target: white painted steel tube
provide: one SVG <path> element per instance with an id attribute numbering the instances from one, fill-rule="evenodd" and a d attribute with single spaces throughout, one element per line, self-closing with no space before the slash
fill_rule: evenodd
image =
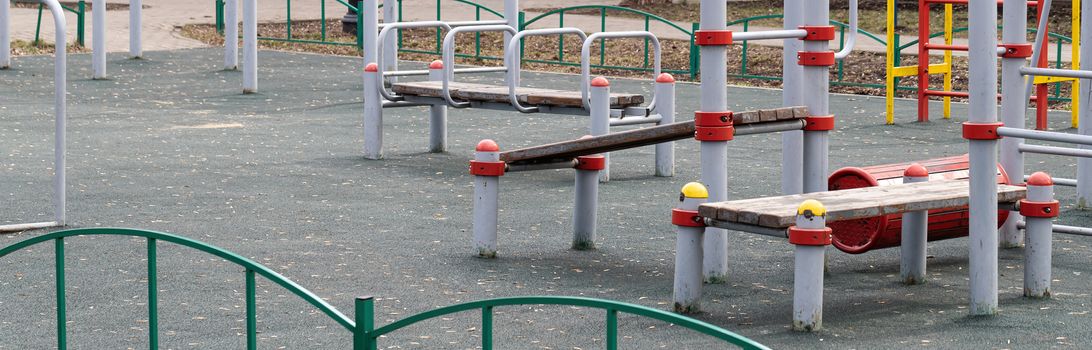
<path id="1" fill-rule="evenodd" d="M 397 30 L 411 28 L 440 28 L 450 31 L 452 28 L 445 23 L 440 21 L 422 21 L 418 22 L 408 22 L 392 23 L 380 30 L 374 39 L 365 33 L 364 43 L 365 48 L 374 47 L 376 51 L 368 54 L 366 49 L 365 56 L 371 56 L 378 60 L 377 65 L 378 72 L 381 76 L 385 77 L 404 72 L 397 71 L 389 72 L 383 67 L 388 66 L 386 62 L 388 54 L 386 49 L 388 42 L 395 43 L 395 40 L 387 40 L 391 37 L 391 33 L 397 33 Z M 380 79 L 376 81 L 378 90 L 383 98 L 389 101 L 401 101 L 405 98 L 387 90 L 384 79 Z M 376 14 L 369 16 L 365 16 L 367 19 L 365 23 L 373 23 L 378 21 Z M 364 30 L 367 31 L 370 25 L 367 25 Z M 422 71 L 427 75 L 431 71 Z M 365 61 L 365 65 L 373 61 Z M 365 1 L 366 8 L 369 1 Z M 394 60 L 397 60 L 396 52 Z M 420 71 L 409 71 L 415 73 Z M 374 4 L 374 0 L 369 0 Z"/>
<path id="2" fill-rule="evenodd" d="M 1032 298 L 1045 298 L 1051 295 L 1052 233 L 1052 217 L 1029 217 L 1025 217 L 1025 227 L 1026 233 L 1024 255 L 1024 296 Z M 1045 173 L 1037 173 L 1032 175 L 1032 179 L 1027 183 L 1027 201 L 1044 203 L 1054 201 L 1053 184 Z"/>
<path id="3" fill-rule="evenodd" d="M 452 72 L 456 74 L 490 73 L 495 72 L 506 72 L 508 68 L 502 67 L 470 67 L 468 68 L 455 68 Z M 420 76 L 429 75 L 429 70 L 425 69 L 426 70 L 411 70 L 389 71 L 384 71 L 383 74 L 385 77 L 398 76 Z"/>
<path id="4" fill-rule="evenodd" d="M 606 78 L 597 78 L 592 81 L 591 94 L 590 125 L 589 130 L 591 136 L 599 136 L 608 134 L 610 125 L 610 90 L 609 83 Z M 604 183 L 609 181 L 610 175 L 610 153 L 604 153 L 605 161 L 605 168 L 599 172 L 599 180 Z"/>
<path id="5" fill-rule="evenodd" d="M 257 5 L 256 0 L 243 0 L 242 10 L 243 12 L 243 94 L 257 93 L 258 76 L 257 73 L 257 49 Z"/>
<path id="6" fill-rule="evenodd" d="M 766 30 L 760 31 L 734 32 L 732 36 L 733 41 L 765 40 L 786 39 L 799 39 L 807 36 L 807 31 L 802 29 L 785 29 L 781 30 Z"/>
<path id="7" fill-rule="evenodd" d="M 1026 21 L 1028 8 L 1027 4 L 1017 1 L 1008 1 L 1004 4 L 1003 19 L 1002 40 L 1003 44 L 1018 45 L 1027 43 L 1026 31 L 1027 27 Z M 1024 92 L 1025 78 L 1019 73 L 1026 63 L 1024 58 L 1006 58 L 1001 59 L 1001 83 L 1002 95 L 1013 96 L 1021 96 Z M 1024 140 L 1020 138 L 1004 138 L 999 141 L 999 162 L 1004 171 L 1011 176 L 1019 175 L 1021 177 L 1025 173 L 1024 156 L 1019 152 Z M 1025 110 L 1027 106 L 1027 101 L 1023 101 L 1018 98 L 1003 98 L 1001 102 L 1000 119 L 1004 124 L 1014 128 L 1024 128 L 1026 121 Z M 1023 243 L 1023 232 L 1016 227 L 1016 223 L 1023 219 L 1018 212 L 1011 211 L 1006 221 L 1000 229 L 1000 245 L 1004 248 L 1020 247 Z"/>
<path id="8" fill-rule="evenodd" d="M 829 131 L 821 130 L 811 131 L 805 130 L 803 134 L 803 193 L 822 192 L 827 191 L 827 177 L 829 173 L 828 157 L 829 153 Z M 802 71 L 802 102 L 808 109 L 810 115 L 817 116 L 830 116 L 829 103 L 829 76 L 830 66 L 803 66 Z M 824 26 L 829 25 L 829 0 L 804 0 L 803 13 L 804 26 Z M 829 41 L 819 41 L 809 40 L 803 42 L 802 50 L 808 52 L 830 52 Z"/>
<path id="9" fill-rule="evenodd" d="M 106 0 L 93 0 L 92 3 L 92 64 L 93 72 L 92 79 L 106 79 L 106 55 L 105 42 L 106 38 L 105 31 L 106 23 L 105 25 L 106 4 Z M 56 47 L 66 47 L 66 43 L 56 43 Z"/>
<path id="10" fill-rule="evenodd" d="M 703 275 L 702 271 L 703 257 L 703 237 L 705 228 L 701 226 L 692 226 L 676 225 L 676 235 L 675 266 L 673 282 L 673 310 L 678 313 L 698 313 L 701 309 L 701 300 L 703 285 Z M 696 212 L 701 204 L 708 201 L 707 195 L 702 196 L 700 191 L 687 191 L 692 188 L 700 188 L 701 184 L 689 183 L 684 189 L 676 206 L 677 210 Z"/>
<path id="11" fill-rule="evenodd" d="M 130 0 L 129 5 L 129 37 L 130 39 L 129 54 L 131 58 L 141 58 L 143 54 L 142 43 L 142 0 Z"/>
<path id="12" fill-rule="evenodd" d="M 795 244 L 794 249 L 793 323 L 791 328 L 796 331 L 814 332 L 822 329 L 825 253 L 826 245 L 811 245 Z M 821 212 L 805 211 L 809 202 L 804 202 L 799 209 L 795 226 L 800 229 L 815 230 L 822 230 L 826 228 L 825 211 L 820 203 L 818 207 Z"/>
<path id="13" fill-rule="evenodd" d="M 1092 80 L 1085 79 L 1079 81 L 1080 93 L 1078 100 L 1079 112 L 1077 134 L 1092 137 L 1092 88 Z M 1077 207 L 1083 209 L 1092 208 L 1092 180 L 1087 180 L 1076 183 L 1077 191 Z M 1081 158 L 1077 160 L 1077 179 L 1092 179 L 1092 163 L 1092 159 Z M 1092 20 L 1082 20 L 1080 31 L 1081 38 L 1092 38 Z M 1081 45 L 1079 52 L 1080 57 L 1092 57 L 1092 45 Z M 1092 13 L 1092 1 L 1086 1 L 1081 2 L 1081 12 L 1086 15 Z M 1079 64 L 1082 71 L 1092 71 L 1092 59 L 1082 59 Z M 1091 145 L 1081 145 L 1080 149 L 1092 149 Z M 1055 183 L 1060 183 L 1056 178 Z"/>
<path id="14" fill-rule="evenodd" d="M 364 84 L 363 88 L 364 110 L 363 120 L 364 136 L 364 148 L 363 152 L 366 159 L 370 159 L 377 160 L 383 158 L 383 99 L 379 92 L 380 86 L 375 82 L 381 79 L 378 73 L 378 65 L 373 63 L 367 65 L 363 74 Z"/>
<path id="15" fill-rule="evenodd" d="M 1000 127 L 997 131 L 998 135 L 1006 137 L 1010 137 L 1067 143 L 1083 145 L 1092 145 L 1092 135 L 1086 135 L 1072 134 L 1057 132 L 1030 130 L 1018 128 L 1004 127 Z"/>
<path id="16" fill-rule="evenodd" d="M 582 40 L 586 40 L 587 36 L 583 31 L 577 28 L 566 27 L 562 28 L 554 28 L 527 30 L 521 31 L 511 38 L 509 43 L 505 47 L 503 59 L 507 68 L 506 83 L 509 88 L 509 99 L 514 109 L 522 113 L 535 113 L 540 110 L 536 107 L 523 107 L 519 100 L 516 91 L 519 86 L 521 69 L 520 64 L 520 49 L 519 41 L 528 36 L 560 35 L 569 34 L 577 35 Z"/>
<path id="17" fill-rule="evenodd" d="M 519 0 L 505 0 L 503 12 L 504 14 L 504 24 L 514 30 L 510 32 L 506 31 L 503 35 L 503 52 L 508 52 L 513 46 L 520 47 L 519 42 L 513 42 L 512 39 L 517 33 L 522 30 L 520 20 L 521 13 L 519 7 Z M 507 67 L 518 72 L 521 68 L 521 55 L 516 55 Z M 520 82 L 518 73 L 513 81 L 517 86 Z"/>
<path id="18" fill-rule="evenodd" d="M 234 70 L 238 69 L 239 41 L 238 29 L 239 25 L 238 18 L 238 0 L 225 0 L 224 16 L 225 20 L 224 31 L 225 46 L 224 57 L 224 70 Z"/>
<path id="19" fill-rule="evenodd" d="M 441 153 L 446 151 L 448 136 L 448 130 L 447 125 L 448 115 L 447 106 L 443 104 L 434 104 L 429 107 L 429 131 L 429 151 L 433 153 Z M 441 66 L 436 66 L 434 61 L 434 65 L 430 66 L 429 81 L 440 81 L 444 79 L 444 71 Z"/>
<path id="20" fill-rule="evenodd" d="M 624 126 L 646 124 L 662 124 L 662 117 L 658 115 L 651 115 L 647 117 L 637 117 L 615 118 L 610 118 L 610 123 L 608 124 L 612 127 L 619 126 Z M 665 142 L 660 144 L 666 144 Z"/>
<path id="21" fill-rule="evenodd" d="M 0 4 L 0 70 L 10 68 L 11 64 L 10 43 L 11 39 L 10 34 L 11 27 L 10 16 L 10 10 L 11 2 L 8 0 L 2 0 Z"/>
<path id="22" fill-rule="evenodd" d="M 1092 228 L 1081 227 L 1065 225 L 1053 225 L 1052 229 L 1054 233 L 1058 233 L 1074 235 L 1088 236 L 1092 236 Z"/>
<path id="23" fill-rule="evenodd" d="M 661 73 L 662 60 L 661 59 L 662 53 L 661 43 L 654 33 L 643 31 L 621 31 L 619 32 L 602 32 L 591 34 L 584 40 L 581 50 L 581 83 L 582 100 L 585 105 L 585 109 L 589 108 L 588 93 L 590 77 L 590 59 L 591 46 L 596 40 L 615 38 L 647 38 L 653 47 L 653 78 L 658 77 Z M 648 104 L 648 108 L 655 108 L 656 99 L 655 95 Z"/>
<path id="24" fill-rule="evenodd" d="M 803 130 L 798 130 L 782 132 L 782 161 L 781 184 L 782 194 L 788 195 L 803 193 Z M 796 57 L 802 46 L 801 41 L 795 38 L 783 40 L 782 75 L 782 106 L 788 107 L 802 105 L 801 87 L 802 71 L 801 66 L 797 64 Z M 784 0 L 784 29 L 795 29 L 803 24 L 803 0 Z"/>
<path id="25" fill-rule="evenodd" d="M 488 176 L 474 175 L 473 221 L 473 241 L 474 247 L 479 257 L 488 258 L 495 258 L 497 253 L 497 241 L 499 193 L 499 176 Z M 475 161 L 492 162 L 499 162 L 499 151 L 482 150 L 480 146 L 475 155 Z"/>
<path id="26" fill-rule="evenodd" d="M 1082 149 L 1062 147 L 1046 146 L 1041 145 L 1021 144 L 1019 147 L 1019 152 L 1030 153 L 1067 156 L 1088 158 L 1092 158 L 1092 149 Z"/>
<path id="27" fill-rule="evenodd" d="M 699 69 L 703 72 L 700 84 L 700 95 L 699 110 L 709 112 L 728 112 L 727 95 L 727 63 L 725 59 L 728 47 L 719 45 L 699 46 L 700 56 Z M 728 154 L 728 141 L 700 141 L 700 153 L 701 181 L 708 189 L 710 202 L 726 201 L 728 192 L 727 158 Z M 728 261 L 727 252 L 728 248 L 727 231 L 713 227 L 707 227 L 703 237 L 703 273 L 705 281 L 711 283 L 722 283 L 727 281 Z M 722 0 L 702 0 L 700 4 L 700 30 L 726 30 L 727 2 Z"/>
<path id="28" fill-rule="evenodd" d="M 849 0 L 849 28 L 848 32 L 851 33 L 845 41 L 841 50 L 835 53 L 835 59 L 842 60 L 848 57 L 854 49 L 858 32 L 858 0 Z"/>
<path id="29" fill-rule="evenodd" d="M 593 170 L 576 169 L 575 174 L 573 218 L 573 236 L 572 249 L 579 250 L 590 250 L 595 249 L 595 237 L 596 237 L 599 171 Z"/>
<path id="30" fill-rule="evenodd" d="M 1050 68 L 1028 67 L 1022 67 L 1020 70 L 1021 75 L 1051 77 L 1060 77 L 1084 79 L 1092 79 L 1092 71 Z"/>
<path id="31" fill-rule="evenodd" d="M 998 275 L 997 186 L 996 182 L 997 140 L 969 140 L 970 176 L 969 193 L 969 255 L 970 315 L 991 315 L 997 313 L 998 299 Z M 969 98 L 969 121 L 973 123 L 993 123 L 997 121 L 997 74 L 996 51 L 997 5 L 994 0 L 969 0 L 969 80 L 976 83 L 970 85 Z"/>
<path id="32" fill-rule="evenodd" d="M 467 108 L 471 105 L 469 102 L 455 101 L 450 94 L 450 83 L 454 77 L 453 70 L 455 65 L 454 61 L 455 51 L 455 39 L 459 33 L 468 32 L 493 32 L 498 31 L 513 34 L 517 33 L 514 28 L 506 25 L 486 25 L 484 26 L 471 26 L 454 28 L 450 29 L 443 39 L 442 46 L 442 61 L 445 73 L 442 86 L 442 96 L 447 101 L 449 106 L 456 108 Z"/>
<path id="33" fill-rule="evenodd" d="M 928 224 L 928 211 L 910 211 L 902 214 L 902 224 L 900 252 L 900 277 L 904 284 L 912 285 L 926 283 L 926 272 Z M 925 182 L 929 180 L 927 169 L 918 164 L 914 164 L 904 172 L 903 183 L 914 183 Z"/>
<path id="34" fill-rule="evenodd" d="M 670 75 L 665 73 L 658 76 L 654 87 L 655 91 L 654 94 L 660 98 L 655 108 L 654 113 L 660 116 L 658 125 L 664 125 L 674 123 L 676 110 L 675 103 L 675 79 Z M 669 177 L 674 175 L 675 141 L 660 143 L 655 145 L 655 176 Z"/>
<path id="35" fill-rule="evenodd" d="M 359 4 L 358 15 L 358 26 L 360 26 L 358 32 L 361 36 L 363 63 L 366 65 L 372 63 L 380 64 L 378 68 L 380 73 L 384 71 L 386 63 L 380 61 L 381 57 L 378 52 L 382 49 L 379 44 L 379 22 L 379 0 L 364 0 Z"/>
<path id="36" fill-rule="evenodd" d="M 1044 54 L 1041 49 L 1045 46 L 1044 44 L 1047 37 L 1047 26 L 1048 20 L 1039 20 L 1033 47 L 1033 51 L 1030 62 L 1037 63 L 1041 55 Z M 1042 19 L 1049 19 L 1052 1 L 1053 0 L 1041 0 L 1038 4 Z M 1034 79 L 1027 79 L 1025 83 L 1024 96 L 1023 102 L 1026 104 L 1030 99 L 1033 91 L 1034 83 Z"/>
<path id="37" fill-rule="evenodd" d="M 397 71 L 399 66 L 398 57 L 398 43 L 394 41 L 390 41 L 385 43 L 379 43 L 382 53 L 382 57 L 376 57 L 382 59 L 381 69 L 388 71 Z M 394 23 L 398 22 L 400 6 L 399 7 L 400 0 L 384 0 L 383 11 L 383 19 L 384 23 Z M 395 30 L 396 35 L 401 31 Z M 375 31 L 380 30 L 376 27 Z"/>

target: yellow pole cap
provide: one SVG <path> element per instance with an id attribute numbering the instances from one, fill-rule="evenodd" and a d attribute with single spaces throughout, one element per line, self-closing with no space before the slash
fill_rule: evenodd
<path id="1" fill-rule="evenodd" d="M 797 211 L 797 215 L 814 216 L 825 216 L 826 212 L 824 205 L 820 202 L 816 200 L 812 199 L 808 199 L 800 204 Z"/>
<path id="2" fill-rule="evenodd" d="M 681 193 L 684 197 L 689 198 L 708 198 L 708 193 L 707 189 L 703 184 L 696 182 L 691 182 L 683 186 Z"/>

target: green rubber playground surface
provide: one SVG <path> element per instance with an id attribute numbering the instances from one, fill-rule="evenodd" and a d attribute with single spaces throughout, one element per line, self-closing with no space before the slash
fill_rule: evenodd
<path id="1" fill-rule="evenodd" d="M 698 179 L 698 146 L 690 140 L 677 143 L 677 176 L 654 178 L 652 147 L 612 153 L 612 181 L 600 187 L 598 250 L 570 251 L 573 173 L 562 170 L 507 174 L 501 180 L 499 259 L 477 259 L 470 243 L 472 182 L 466 165 L 478 140 L 492 137 L 504 150 L 575 138 L 587 133 L 587 117 L 472 110 L 450 110 L 449 153 L 427 154 L 427 112 L 424 108 L 386 109 L 386 160 L 363 160 L 360 59 L 277 52 L 260 52 L 259 94 L 240 95 L 241 72 L 223 72 L 218 48 L 147 53 L 143 61 L 110 55 L 107 81 L 90 81 L 90 55 L 70 55 L 68 209 L 70 227 L 118 226 L 159 230 L 205 241 L 267 265 L 351 314 L 354 296 L 375 295 L 379 326 L 410 315 L 452 304 L 496 297 L 535 295 L 587 296 L 670 309 L 674 243 L 669 213 L 683 184 Z M 1000 251 L 1000 315 L 980 318 L 967 316 L 966 239 L 930 243 L 929 283 L 907 287 L 899 283 L 897 250 L 887 249 L 852 256 L 832 249 L 825 289 L 824 330 L 814 335 L 790 332 L 792 293 L 792 245 L 763 236 L 731 233 L 731 276 L 726 284 L 705 286 L 704 312 L 696 317 L 776 348 L 1092 348 L 1091 238 L 1055 235 L 1053 298 L 1043 301 L 1022 299 L 1022 250 Z M 72 349 L 146 348 L 147 344 L 145 242 L 137 238 L 90 237 L 67 239 L 68 337 Z M 0 71 L 0 224 L 48 220 L 53 127 L 52 57 L 18 57 L 12 70 Z M 245 347 L 244 273 L 232 264 L 181 246 L 159 245 L 160 344 L 165 349 L 223 349 Z M 965 104 L 953 105 L 955 119 L 912 124 L 914 101 L 897 101 L 901 125 L 882 126 L 882 98 L 836 95 L 830 101 L 839 123 L 831 138 L 831 169 L 958 155 L 967 152 L 957 123 L 965 119 Z M 44 245 L 0 259 L 0 349 L 41 349 L 54 347 L 53 247 Z M 546 306 L 500 308 L 494 318 L 497 349 L 602 349 L 605 316 L 598 310 Z M 258 279 L 259 348 L 347 348 L 350 334 L 280 286 Z M 779 193 L 780 135 L 754 135 L 732 140 L 729 161 L 731 198 L 751 198 Z M 413 326 L 380 341 L 381 349 L 475 348 L 480 336 L 479 314 L 470 312 Z M 655 321 L 622 315 L 620 348 L 706 349 L 716 345 L 709 338 Z M 733 110 L 780 106 L 780 90 L 731 88 L 728 97 Z M 1026 167 L 1075 178 L 1076 162 L 1067 158 L 1030 155 Z M 576 89 L 576 76 L 525 72 L 523 82 L 530 87 Z M 1064 211 L 1058 223 L 1092 226 L 1092 213 L 1073 210 L 1074 190 L 1057 187 Z M 697 85 L 679 84 L 677 107 L 682 120 L 697 108 Z M 612 79 L 614 91 L 649 92 L 648 81 Z M 0 235 L 4 247 L 45 231 Z M 465 82 L 498 82 L 501 75 L 459 76 Z M 1052 128 L 1068 126 L 1068 112 L 1052 115 Z"/>

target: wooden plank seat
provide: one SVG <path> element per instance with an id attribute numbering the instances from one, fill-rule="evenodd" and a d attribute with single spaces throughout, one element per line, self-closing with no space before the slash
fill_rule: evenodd
<path id="1" fill-rule="evenodd" d="M 529 106 L 582 107 L 580 90 L 572 91 L 522 87 L 515 90 L 520 103 Z M 504 103 L 510 103 L 509 90 L 507 86 L 503 86 L 457 82 L 451 82 L 448 87 L 452 97 L 458 101 L 474 101 Z M 422 81 L 420 82 L 401 82 L 392 84 L 391 88 L 396 94 L 411 96 L 420 96 L 442 98 L 442 81 Z M 639 106 L 645 102 L 644 96 L 639 94 L 611 93 L 610 103 L 612 108 L 621 108 Z"/>
<path id="2" fill-rule="evenodd" d="M 969 181 L 965 180 L 944 180 L 915 183 L 870 187 L 795 195 L 738 200 L 703 204 L 699 209 L 699 215 L 712 220 L 711 225 L 720 227 L 716 223 L 722 223 L 727 226 L 745 225 L 771 229 L 785 229 L 795 224 L 797 207 L 805 200 L 814 199 L 823 203 L 827 210 L 826 222 L 841 221 L 914 211 L 961 207 L 968 205 Z M 1026 197 L 1025 187 L 1005 185 L 998 185 L 998 203 L 1013 203 Z"/>
<path id="3" fill-rule="evenodd" d="M 500 160 L 512 165 L 521 164 L 549 163 L 567 161 L 579 156 L 622 150 L 694 137 L 696 129 L 693 120 L 631 130 L 588 138 L 571 140 L 513 150 L 501 153 Z M 738 112 L 733 114 L 733 124 L 737 126 L 770 122 L 805 118 L 807 114 L 807 107 L 785 107 L 779 108 Z"/>

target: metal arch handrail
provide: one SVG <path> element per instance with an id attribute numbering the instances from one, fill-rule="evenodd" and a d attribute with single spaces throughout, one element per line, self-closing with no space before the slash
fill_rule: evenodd
<path id="1" fill-rule="evenodd" d="M 601 32 L 592 34 L 585 39 L 581 49 L 581 88 L 582 104 L 585 110 L 590 110 L 589 94 L 590 74 L 590 49 L 595 40 L 611 38 L 648 38 L 654 46 L 654 63 L 653 80 L 661 74 L 661 45 L 659 40 L 653 33 L 646 31 L 621 31 L 619 32 Z M 655 109 L 656 99 L 655 93 L 647 107 L 650 110 Z"/>
<path id="2" fill-rule="evenodd" d="M 484 32 L 501 31 L 506 32 L 514 36 L 517 32 L 516 28 L 506 25 L 482 25 L 480 26 L 473 26 L 457 27 L 449 30 L 443 41 L 442 52 L 443 71 L 442 84 L 442 94 L 448 105 L 454 108 L 467 108 L 471 106 L 470 102 L 460 101 L 455 101 L 451 95 L 449 89 L 450 81 L 454 79 L 454 67 L 455 39 L 458 34 L 464 32 Z"/>
<path id="3" fill-rule="evenodd" d="M 453 29 L 448 23 L 440 21 L 420 21 L 418 22 L 401 22 L 391 23 L 383 27 L 377 38 L 377 49 L 376 53 L 377 73 L 378 79 L 376 79 L 377 88 L 380 92 L 383 98 L 390 101 L 403 101 L 405 97 L 388 91 L 385 86 L 384 52 L 385 42 L 389 32 L 394 29 L 411 28 L 441 28 L 448 31 Z"/>
<path id="4" fill-rule="evenodd" d="M 557 14 L 561 14 L 572 11 L 588 9 L 610 10 L 614 11 L 627 12 L 654 19 L 658 22 L 663 23 L 689 36 L 693 34 L 692 32 L 663 17 L 647 12 L 625 7 L 606 5 L 581 5 L 556 9 L 545 12 L 524 22 L 524 26 L 528 26 L 551 15 Z"/>
<path id="5" fill-rule="evenodd" d="M 849 0 L 849 22 L 850 32 L 853 33 L 844 44 L 843 48 L 835 54 L 835 59 L 841 60 L 849 56 L 855 45 L 857 35 L 856 34 L 858 30 L 858 0 Z"/>
<path id="6" fill-rule="evenodd" d="M 261 275 L 305 300 L 351 332 L 355 330 L 355 322 L 318 296 L 289 279 L 267 267 L 248 258 L 204 242 L 168 233 L 155 231 L 124 228 L 83 228 L 58 231 L 24 240 L 0 249 L 0 258 L 24 248 L 45 242 L 75 236 L 107 235 L 149 238 L 172 243 L 202 251 L 218 257 Z"/>
<path id="7" fill-rule="evenodd" d="M 449 314 L 476 309 L 490 309 L 500 306 L 533 305 L 553 305 L 576 306 L 601 309 L 614 312 L 621 312 L 650 318 L 677 325 L 720 339 L 744 349 L 762 350 L 769 348 L 759 343 L 732 332 L 702 321 L 665 311 L 627 303 L 583 297 L 559 296 L 532 296 L 528 297 L 514 297 L 500 298 L 470 302 L 453 305 L 420 313 L 394 322 L 368 333 L 369 338 L 374 339 L 418 322 Z"/>
<path id="8" fill-rule="evenodd" d="M 509 68 L 506 77 L 506 82 L 509 88 L 509 94 L 511 105 L 518 111 L 524 113 L 535 113 L 539 111 L 539 107 L 525 107 L 520 104 L 516 93 L 519 83 L 520 68 L 516 58 L 519 48 L 518 44 L 524 37 L 531 36 L 574 34 L 578 36 L 583 40 L 587 40 L 588 36 L 585 32 L 577 28 L 569 27 L 555 28 L 528 30 L 520 31 L 510 39 L 504 58 L 505 66 Z"/>

